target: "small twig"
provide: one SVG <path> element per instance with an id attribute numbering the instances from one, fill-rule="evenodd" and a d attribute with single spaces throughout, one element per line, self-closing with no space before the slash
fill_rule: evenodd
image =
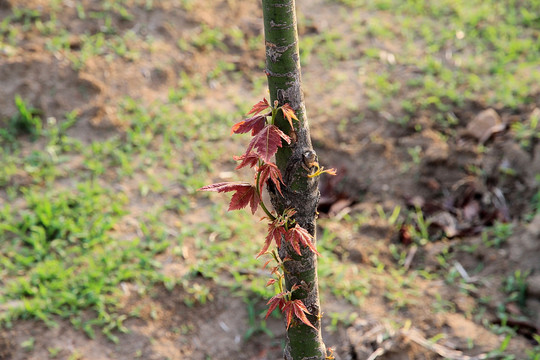
<path id="1" fill-rule="evenodd" d="M 413 245 L 410 250 L 405 260 L 404 265 L 405 270 L 407 270 L 409 269 L 411 264 L 418 249 L 419 248 L 415 245 Z"/>
<path id="2" fill-rule="evenodd" d="M 402 331 L 401 334 L 405 337 L 419 345 L 431 351 L 436 353 L 444 358 L 447 358 L 453 360 L 478 360 L 487 359 L 488 355 L 486 354 L 481 354 L 476 356 L 472 356 L 464 355 L 461 351 L 455 350 L 450 349 L 439 344 L 433 343 L 429 341 L 422 336 L 419 331 L 415 329 L 412 329 L 407 331 Z"/>
<path id="3" fill-rule="evenodd" d="M 383 348 L 379 348 L 373 352 L 367 359 L 368 360 L 373 360 L 382 355 L 386 352 L 385 351 Z"/>
<path id="4" fill-rule="evenodd" d="M 468 283 L 470 283 L 474 281 L 468 274 L 467 272 L 461 264 L 457 261 L 454 264 L 454 266 L 464 280 Z"/>

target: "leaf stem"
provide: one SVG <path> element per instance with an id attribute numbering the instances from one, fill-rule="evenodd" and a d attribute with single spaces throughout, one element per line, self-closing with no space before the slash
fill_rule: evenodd
<path id="1" fill-rule="evenodd" d="M 258 194 L 260 200 L 259 203 L 261 207 L 271 221 L 274 221 L 276 218 L 267 208 L 264 203 L 261 196 L 259 183 L 260 181 L 260 171 L 257 171 L 256 184 L 256 188 L 257 196 Z"/>

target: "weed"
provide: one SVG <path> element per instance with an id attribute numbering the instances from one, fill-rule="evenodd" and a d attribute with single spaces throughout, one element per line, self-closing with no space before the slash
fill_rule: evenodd
<path id="1" fill-rule="evenodd" d="M 47 350 L 49 354 L 49 358 L 56 358 L 58 356 L 62 349 L 61 348 L 53 347 L 48 347 Z"/>
<path id="2" fill-rule="evenodd" d="M 529 271 L 523 272 L 520 270 L 516 270 L 513 274 L 509 275 L 503 282 L 503 290 L 507 295 L 507 302 L 515 302 L 522 307 L 526 306 L 525 305 L 527 288 L 527 282 L 526 280 L 530 273 Z"/>
<path id="3" fill-rule="evenodd" d="M 414 212 L 409 212 L 405 221 L 405 224 L 409 224 L 407 228 L 412 240 L 417 244 L 422 246 L 428 243 L 430 237 L 428 229 L 430 224 L 429 220 L 426 220 L 422 211 L 418 206 Z"/>
<path id="4" fill-rule="evenodd" d="M 539 190 L 532 196 L 531 201 L 531 211 L 527 214 L 525 216 L 525 220 L 529 222 L 533 220 L 532 219 L 539 214 L 540 214 L 540 190 Z M 538 175 L 537 178 L 537 183 L 540 183 L 540 175 Z"/>
<path id="5" fill-rule="evenodd" d="M 482 234 L 482 242 L 488 247 L 493 247 L 500 248 L 503 243 L 512 235 L 514 225 L 511 223 L 496 222 L 492 227 L 486 229 Z"/>
<path id="6" fill-rule="evenodd" d="M 535 111 L 530 117 L 528 121 L 524 122 L 515 122 L 511 124 L 511 129 L 517 141 L 519 142 L 520 146 L 527 150 L 529 150 L 536 142 L 540 140 L 540 128 L 539 124 L 540 120 L 540 111 Z"/>
<path id="7" fill-rule="evenodd" d="M 341 326 L 347 327 L 345 328 L 350 327 L 359 316 L 359 314 L 355 312 L 347 313 L 337 312 L 333 312 L 329 314 L 330 320 L 330 325 L 326 329 L 334 334 Z"/>
<path id="8" fill-rule="evenodd" d="M 401 207 L 399 205 L 394 207 L 393 211 L 392 212 L 388 217 L 384 211 L 384 210 L 381 205 L 377 204 L 376 206 L 376 210 L 378 214 L 381 219 L 387 221 L 390 226 L 395 226 L 399 228 L 400 227 L 399 216 L 401 211 Z"/>
<path id="9" fill-rule="evenodd" d="M 533 334 L 533 338 L 536 343 L 536 344 L 533 349 L 529 350 L 527 350 L 528 359 L 531 360 L 540 360 L 540 335 L 537 334 Z"/>
<path id="10" fill-rule="evenodd" d="M 244 298 L 244 302 L 246 303 L 248 316 L 248 328 L 244 335 L 244 339 L 247 340 L 254 335 L 258 333 L 263 333 L 273 339 L 274 335 L 270 329 L 266 326 L 266 322 L 264 318 L 265 311 L 260 312 L 257 314 L 256 308 L 256 304 L 258 300 L 253 298 Z"/>
<path id="11" fill-rule="evenodd" d="M 68 360 L 81 360 L 83 359 L 83 355 L 79 352 L 80 351 L 76 349 L 69 355 Z"/>
<path id="12" fill-rule="evenodd" d="M 41 134 L 42 128 L 42 119 L 38 116 L 42 113 L 39 110 L 28 105 L 19 95 L 15 95 L 15 105 L 18 111 L 18 113 L 10 118 L 8 124 L 10 132 L 13 136 L 17 136 L 21 134 L 30 134 L 34 140 Z"/>
<path id="13" fill-rule="evenodd" d="M 26 340 L 24 340 L 21 344 L 21 346 L 24 350 L 29 352 L 33 350 L 35 345 L 35 338 L 33 337 L 31 337 Z"/>
<path id="14" fill-rule="evenodd" d="M 421 154 L 422 150 L 420 146 L 416 146 L 407 149 L 408 154 L 410 155 L 412 160 L 415 165 L 419 165 L 421 160 Z"/>
<path id="15" fill-rule="evenodd" d="M 197 34 L 191 35 L 189 44 L 182 40 L 179 41 L 178 46 L 183 50 L 189 50 L 189 45 L 193 46 L 197 49 L 201 50 L 210 51 L 217 49 L 226 50 L 226 46 L 223 41 L 225 36 L 223 30 L 216 28 L 211 28 L 205 25 L 202 25 Z"/>
<path id="16" fill-rule="evenodd" d="M 456 305 L 452 302 L 445 299 L 438 293 L 435 293 L 435 300 L 432 305 L 432 308 L 435 313 L 443 313 L 450 312 L 452 313 L 456 311 Z"/>
<path id="17" fill-rule="evenodd" d="M 501 343 L 498 349 L 497 349 L 493 351 L 488 354 L 488 357 L 500 357 L 505 360 L 511 360 L 515 359 L 515 355 L 504 355 L 504 352 L 508 346 L 509 343 L 512 338 L 512 335 L 508 334 Z"/>

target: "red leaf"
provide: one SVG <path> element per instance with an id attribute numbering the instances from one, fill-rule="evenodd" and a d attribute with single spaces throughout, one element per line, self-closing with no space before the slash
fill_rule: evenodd
<path id="1" fill-rule="evenodd" d="M 255 104 L 248 114 L 257 114 L 262 111 L 269 107 L 271 107 L 265 97 L 264 99 Z"/>
<path id="2" fill-rule="evenodd" d="M 250 186 L 238 190 L 232 197 L 228 210 L 237 210 L 246 207 L 249 202 L 252 214 L 256 212 L 260 200 L 255 187 L 250 185 Z"/>
<path id="3" fill-rule="evenodd" d="M 292 301 L 289 301 L 285 303 L 282 309 L 282 312 L 284 312 L 286 316 L 287 327 L 287 331 L 290 326 L 292 319 L 293 313 L 294 311 L 292 307 Z"/>
<path id="4" fill-rule="evenodd" d="M 266 115 L 257 115 L 250 118 L 245 119 L 237 123 L 233 126 L 231 130 L 231 134 L 234 133 L 238 134 L 245 133 L 252 131 L 252 136 L 253 136 L 263 129 L 266 122 Z"/>
<path id="5" fill-rule="evenodd" d="M 314 245 L 312 241 L 313 237 L 308 231 L 296 224 L 293 228 L 289 229 L 286 235 L 287 240 L 298 254 L 301 255 L 299 244 L 309 247 L 314 253 L 320 256 Z"/>
<path id="6" fill-rule="evenodd" d="M 220 192 L 218 193 L 224 192 L 237 191 L 245 187 L 251 187 L 252 185 L 248 183 L 234 182 L 222 182 L 204 186 L 197 190 L 198 191 L 207 191 Z"/>
<path id="7" fill-rule="evenodd" d="M 285 230 L 283 226 L 283 221 L 279 218 L 268 224 L 269 226 L 268 233 L 263 247 L 256 257 L 258 258 L 266 252 L 271 244 L 272 240 L 276 241 L 276 245 L 279 249 L 281 242 L 281 236 L 286 234 Z"/>
<path id="8" fill-rule="evenodd" d="M 288 121 L 290 124 L 291 128 L 293 131 L 294 133 L 294 127 L 292 121 L 293 119 L 298 121 L 298 118 L 296 117 L 295 112 L 288 103 L 285 103 L 281 108 L 284 116 Z"/>
<path id="9" fill-rule="evenodd" d="M 269 318 L 268 317 L 275 309 L 275 308 L 279 306 L 280 310 L 282 309 L 285 303 L 284 299 L 282 298 L 285 296 L 285 292 L 283 292 L 276 295 L 270 299 L 267 303 L 267 305 L 271 305 L 270 306 L 265 318 Z"/>
<path id="10" fill-rule="evenodd" d="M 222 182 L 224 183 L 219 183 L 208 185 L 197 190 L 200 191 L 228 192 L 235 191 L 232 197 L 228 210 L 237 210 L 246 207 L 249 203 L 253 214 L 254 214 L 257 209 L 260 200 L 257 194 L 256 188 L 252 185 L 248 183 L 228 182 Z"/>
<path id="11" fill-rule="evenodd" d="M 265 286 L 267 287 L 274 284 L 276 281 L 276 279 L 269 279 Z"/>
<path id="12" fill-rule="evenodd" d="M 260 176 L 259 184 L 260 188 L 259 190 L 262 194 L 262 187 L 270 177 L 281 195 L 280 183 L 284 183 L 283 182 L 282 176 L 280 171 L 276 165 L 272 163 L 267 163 L 259 168 Z"/>
<path id="13" fill-rule="evenodd" d="M 267 163 L 271 162 L 271 159 L 277 151 L 278 147 L 282 147 L 281 139 L 285 140 L 286 142 L 290 144 L 290 138 L 280 130 L 274 125 L 266 125 L 262 130 L 255 135 L 249 144 L 247 149 L 246 154 L 250 153 L 253 148 L 259 157 Z"/>
<path id="14" fill-rule="evenodd" d="M 279 275 L 280 266 L 279 265 L 274 267 L 271 270 L 271 274 L 274 274 Z"/>
<path id="15" fill-rule="evenodd" d="M 306 313 L 311 315 L 301 300 L 297 299 L 292 301 L 292 306 L 294 310 L 294 312 L 297 318 L 305 324 L 311 327 L 316 330 L 317 330 L 306 317 Z"/>
<path id="16" fill-rule="evenodd" d="M 250 154 L 244 154 L 240 156 L 233 156 L 234 161 L 240 161 L 241 159 L 241 163 L 234 169 L 239 169 L 244 167 L 247 166 L 252 167 L 256 165 L 259 159 L 259 156 L 253 153 L 248 153 Z"/>
<path id="17" fill-rule="evenodd" d="M 301 255 L 301 251 L 300 249 L 299 242 L 294 240 L 295 239 L 289 239 L 289 242 L 295 251 L 298 255 Z"/>

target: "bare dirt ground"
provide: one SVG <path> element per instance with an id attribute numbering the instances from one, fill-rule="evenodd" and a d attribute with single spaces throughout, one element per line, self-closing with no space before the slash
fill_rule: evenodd
<path id="1" fill-rule="evenodd" d="M 326 344 L 334 347 L 338 359 L 481 359 L 475 356 L 499 349 L 506 336 L 496 331 L 505 325 L 516 330 L 504 352 L 525 360 L 535 345 L 532 335 L 540 332 L 540 212 L 529 219 L 531 198 L 539 191 L 535 178 L 540 172 L 540 143 L 525 151 L 509 131 L 510 124 L 539 115 L 540 98 L 517 109 L 489 108 L 481 103 L 469 103 L 452 110 L 457 122 L 448 128 L 434 121 L 435 110 L 419 110 L 405 126 L 385 119 L 392 108 L 381 111 L 368 110 L 361 95 L 365 88 L 353 80 L 358 70 L 346 61 L 328 69 L 315 57 L 303 68 L 307 107 L 315 146 L 323 165 L 337 168 L 340 175 L 322 184 L 320 233 L 329 228 L 336 234 L 334 251 L 351 269 L 345 282 L 354 282 L 370 271 L 370 292 L 356 305 L 328 293 L 322 301 L 326 313 L 346 310 L 359 316 L 333 325 L 329 317 L 324 320 Z M 139 55 L 119 57 L 90 56 L 78 71 L 66 56 L 48 50 L 45 40 L 36 31 L 22 32 L 19 48 L 5 49 L 10 54 L 0 53 L 0 119 L 14 115 L 13 94 L 19 94 L 43 112 L 43 118 L 61 118 L 69 111 L 77 110 L 80 119 L 68 134 L 87 143 L 121 133 L 124 125 L 117 117 L 115 105 L 127 95 L 146 103 L 166 98 L 168 89 L 182 80 L 180 73 L 208 79 L 218 59 L 234 65 L 234 75 L 226 82 L 204 81 L 205 97 L 194 100 L 193 107 L 223 107 L 234 97 L 250 102 L 258 98 L 252 82 L 262 80 L 263 43 L 252 47 L 225 37 L 229 51 L 206 48 L 182 50 L 177 45 L 179 38 L 187 41 L 203 28 L 227 27 L 233 22 L 246 40 L 262 34 L 260 2 L 216 0 L 199 2 L 188 11 L 175 0 L 154 1 L 151 11 L 136 2 L 128 6 L 133 17 L 126 21 L 119 16 L 112 18 L 114 27 L 153 39 L 151 44 L 134 42 L 130 45 Z M 229 297 L 227 289 L 203 279 L 212 290 L 214 300 L 188 308 L 181 300 L 187 294 L 175 288 L 172 295 L 159 287 L 144 296 L 127 287 L 121 308 L 126 315 L 137 309 L 138 316 L 123 323 L 130 332 L 120 335 L 117 345 L 98 333 L 93 341 L 64 319 L 54 328 L 33 320 L 17 320 L 12 328 L 0 330 L 0 359 L 146 359 L 153 360 L 176 359 L 277 359 L 281 357 L 282 320 L 270 318 L 268 325 L 274 337 L 259 332 L 245 341 L 244 336 L 250 325 L 244 301 Z M 299 10 L 310 25 L 301 26 L 301 35 L 345 27 L 333 14 L 338 6 L 326 1 L 298 1 Z M 99 32 L 104 23 L 99 19 L 79 19 L 75 2 L 66 1 L 57 21 L 69 32 L 68 47 L 77 52 L 83 34 Z M 404 209 L 420 209 L 431 225 L 428 230 L 433 241 L 418 247 L 410 240 L 419 225 L 411 221 L 398 228 L 379 217 L 378 204 L 388 215 L 397 205 Z M 390 250 L 392 243 L 404 251 L 403 267 L 448 274 L 435 280 L 420 276 L 408 278 L 377 270 L 373 256 L 389 270 L 398 261 Z M 507 301 L 503 288 L 506 280 L 518 271 L 528 274 L 524 305 Z M 512 234 L 498 246 L 490 246 L 482 234 L 496 222 L 513 224 Z M 47 18 L 48 1 L 0 1 L 0 22 L 16 5 L 39 10 Z M 400 300 L 387 295 L 391 282 L 404 289 Z M 74 161 L 67 165 L 66 171 L 76 171 L 81 165 Z M 346 221 L 347 216 L 365 215 L 361 222 Z M 36 339 L 30 350 L 21 345 L 29 338 Z M 82 1 L 88 11 L 100 2 Z M 23 184 L 28 181 L 23 174 L 13 180 Z M 27 152 L 40 145 L 29 142 Z M 258 302 L 255 307 L 261 311 L 265 304 Z M 431 338 L 444 334 L 439 342 Z M 174 263 L 167 270 L 174 274 Z M 432 310 L 439 303 L 440 312 Z M 60 349 L 53 356 L 50 349 Z"/>

